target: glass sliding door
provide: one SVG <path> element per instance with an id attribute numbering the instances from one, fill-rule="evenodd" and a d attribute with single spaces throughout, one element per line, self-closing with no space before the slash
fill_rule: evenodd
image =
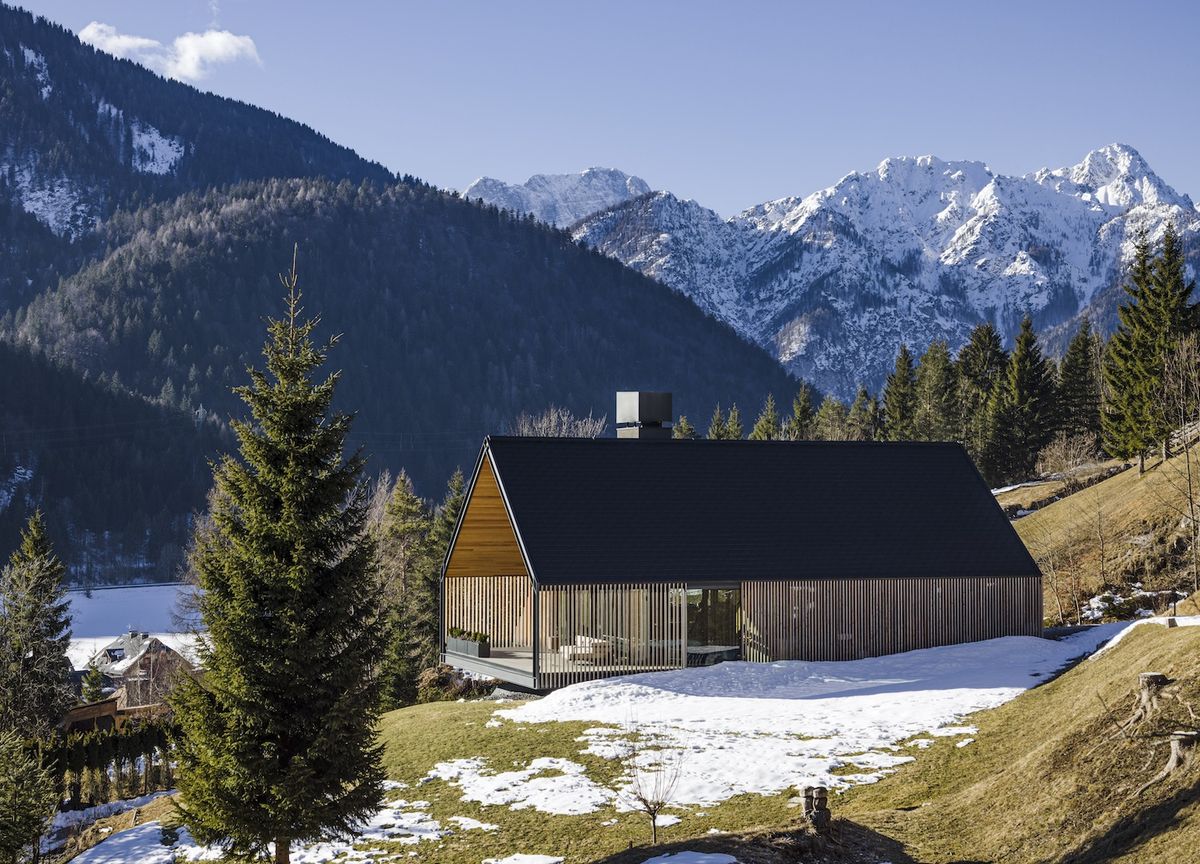
<path id="1" fill-rule="evenodd" d="M 687 622 L 688 666 L 710 665 L 725 660 L 740 659 L 742 622 L 741 617 L 740 588 L 736 586 L 710 587 L 698 588 L 689 586 L 687 593 Z"/>

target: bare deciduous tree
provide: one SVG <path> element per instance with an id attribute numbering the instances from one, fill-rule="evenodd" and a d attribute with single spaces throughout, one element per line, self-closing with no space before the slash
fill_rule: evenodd
<path id="1" fill-rule="evenodd" d="M 618 799 L 633 809 L 646 814 L 650 823 L 652 844 L 656 845 L 660 814 L 672 801 L 682 773 L 684 753 L 680 748 L 658 746 L 650 747 L 646 737 L 638 729 L 635 723 L 627 723 L 626 727 L 630 734 L 629 758 L 628 763 L 630 772 L 628 785 L 618 791 Z"/>
<path id="2" fill-rule="evenodd" d="M 1194 447 L 1200 432 L 1200 342 L 1194 333 L 1183 338 L 1165 363 L 1162 409 L 1175 433 L 1168 437 L 1178 440 L 1178 453 L 1164 443 L 1164 450 L 1163 475 L 1173 494 L 1159 496 L 1162 502 L 1179 516 L 1188 536 L 1190 549 L 1190 566 L 1193 592 L 1200 591 L 1200 505 L 1197 499 L 1200 492 L 1200 472 Z"/>
<path id="3" fill-rule="evenodd" d="M 1038 455 L 1036 470 L 1039 475 L 1044 476 L 1055 474 L 1069 477 L 1096 463 L 1097 443 L 1094 435 L 1088 434 L 1071 435 L 1061 431 Z"/>
<path id="4" fill-rule="evenodd" d="M 558 406 L 551 406 L 539 414 L 521 413 L 509 428 L 509 434 L 524 437 L 545 437 L 596 438 L 603 434 L 607 425 L 606 415 L 595 419 L 590 412 L 586 417 L 575 416 L 569 409 Z"/>

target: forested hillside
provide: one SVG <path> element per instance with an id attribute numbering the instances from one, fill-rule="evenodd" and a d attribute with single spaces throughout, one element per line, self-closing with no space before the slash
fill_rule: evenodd
<path id="1" fill-rule="evenodd" d="M 223 417 L 236 407 L 229 387 L 245 382 L 245 370 L 260 349 L 262 317 L 278 311 L 282 293 L 275 275 L 290 264 L 293 243 L 299 243 L 299 267 L 307 310 L 324 316 L 324 334 L 346 334 L 331 360 L 346 373 L 340 393 L 345 407 L 360 411 L 354 434 L 374 455 L 373 467 L 408 468 L 423 493 L 435 495 L 455 466 L 471 462 L 483 434 L 502 430 L 518 413 L 556 403 L 582 413 L 612 414 L 615 389 L 660 388 L 675 391 L 677 410 L 703 416 L 716 403 L 758 404 L 766 391 L 789 402 L 794 384 L 772 359 L 669 289 L 573 243 L 566 234 L 413 182 L 386 187 L 315 180 L 272 181 L 198 193 L 112 219 L 102 232 L 109 253 L 5 320 L 4 338 L 37 347 L 80 370 L 183 409 L 212 411 Z"/>
<path id="2" fill-rule="evenodd" d="M 0 525 L 0 550 L 12 549 L 30 511 L 39 506 L 45 509 L 49 530 L 64 550 L 75 578 L 166 578 L 174 575 L 190 511 L 202 503 L 210 480 L 206 461 L 226 445 L 216 425 L 85 379 L 40 357 L 0 342 Z"/>

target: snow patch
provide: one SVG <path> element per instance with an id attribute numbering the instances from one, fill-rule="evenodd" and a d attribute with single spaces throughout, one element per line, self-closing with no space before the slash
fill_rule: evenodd
<path id="1" fill-rule="evenodd" d="M 42 99 L 47 101 L 53 90 L 45 57 L 40 53 L 23 45 L 21 49 L 26 66 L 32 69 L 39 86 Z"/>
<path id="2" fill-rule="evenodd" d="M 437 763 L 422 782 L 438 779 L 457 785 L 463 792 L 461 800 L 477 802 L 484 805 L 505 805 L 515 810 L 531 808 L 543 813 L 563 815 L 576 815 L 592 812 L 613 802 L 615 794 L 586 776 L 584 767 L 570 760 L 548 757 L 533 759 L 525 769 L 495 773 L 489 769 L 483 756 Z"/>
<path id="3" fill-rule="evenodd" d="M 184 154 L 184 145 L 181 139 L 164 135 L 152 125 L 139 120 L 133 120 L 129 126 L 132 136 L 133 166 L 134 170 L 144 173 L 163 175 L 170 173 Z"/>
<path id="4" fill-rule="evenodd" d="M 668 853 L 648 859 L 642 864 L 738 864 L 737 858 L 725 853 L 705 853 L 693 851 L 682 851 L 674 853 Z"/>

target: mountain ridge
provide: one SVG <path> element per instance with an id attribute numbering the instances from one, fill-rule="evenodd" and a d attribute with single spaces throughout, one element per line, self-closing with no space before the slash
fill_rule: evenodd
<path id="1" fill-rule="evenodd" d="M 1134 147 L 1118 143 L 1095 149 L 1074 165 L 1016 176 L 996 173 L 983 162 L 922 156 L 885 158 L 873 170 L 850 172 L 830 186 L 807 195 L 778 197 L 725 219 L 699 203 L 662 190 L 628 198 L 588 215 L 570 228 L 575 239 L 673 287 L 771 353 L 793 373 L 848 399 L 860 384 L 879 388 L 901 342 L 921 351 L 934 339 L 945 339 L 956 349 L 976 324 L 990 320 L 1010 340 L 1025 313 L 1057 344 L 1084 312 L 1106 327 L 1114 320 L 1120 275 L 1132 252 L 1133 237 L 1144 227 L 1152 241 L 1160 238 L 1168 221 L 1175 221 L 1189 249 L 1192 272 L 1200 271 L 1200 208 L 1155 173 Z"/>

